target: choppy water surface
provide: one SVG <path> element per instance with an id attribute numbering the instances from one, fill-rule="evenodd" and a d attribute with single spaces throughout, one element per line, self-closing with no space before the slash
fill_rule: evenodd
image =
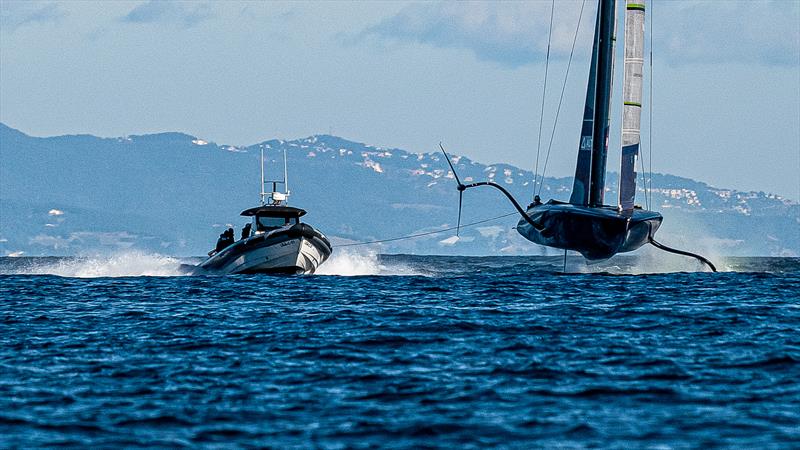
<path id="1" fill-rule="evenodd" d="M 728 272 L 613 275 L 632 271 L 626 263 L 580 270 L 597 273 L 562 275 L 559 258 L 450 258 L 396 257 L 334 259 L 327 270 L 360 276 L 110 277 L 125 274 L 125 263 L 111 260 L 0 259 L 0 446 L 119 446 L 426 447 L 733 447 L 786 448 L 800 446 L 800 264 L 797 259 L 743 259 L 726 261 Z M 137 274 L 168 275 L 176 260 L 141 256 L 128 259 Z"/>

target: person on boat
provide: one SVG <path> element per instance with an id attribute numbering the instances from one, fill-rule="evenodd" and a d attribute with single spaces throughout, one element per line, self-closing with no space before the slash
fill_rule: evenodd
<path id="1" fill-rule="evenodd" d="M 249 237 L 250 235 L 252 225 L 248 222 L 249 223 L 245 224 L 241 232 L 241 238 L 239 239 L 245 239 Z"/>
<path id="2" fill-rule="evenodd" d="M 538 206 L 542 205 L 541 199 L 539 195 L 535 195 L 533 201 L 529 206 L 528 204 L 528 209 Z"/>
<path id="3" fill-rule="evenodd" d="M 229 228 L 221 234 L 216 244 L 215 251 L 218 252 L 224 249 L 230 245 L 234 243 L 235 239 L 234 238 L 234 232 L 232 228 Z"/>
<path id="4" fill-rule="evenodd" d="M 227 246 L 227 231 L 223 231 L 225 232 L 221 233 L 216 244 L 214 253 L 215 252 L 219 252 Z"/>

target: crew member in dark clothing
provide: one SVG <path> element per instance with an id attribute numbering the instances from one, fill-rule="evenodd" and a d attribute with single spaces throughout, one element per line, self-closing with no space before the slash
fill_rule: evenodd
<path id="1" fill-rule="evenodd" d="M 234 243 L 235 239 L 234 238 L 234 232 L 232 228 L 229 228 L 221 234 L 217 242 L 216 246 L 215 251 L 218 252 L 224 249 L 230 245 Z"/>
<path id="2" fill-rule="evenodd" d="M 251 223 L 248 222 L 243 228 L 241 234 L 241 239 L 245 239 L 249 237 L 250 236 L 251 228 Z"/>
<path id="3" fill-rule="evenodd" d="M 542 205 L 542 203 L 539 195 L 535 195 L 532 203 L 528 205 L 527 209 L 530 209 L 534 207 Z"/>
<path id="4" fill-rule="evenodd" d="M 227 231 L 221 233 L 216 244 L 215 248 L 215 252 L 218 252 L 225 248 L 228 244 L 227 243 Z"/>

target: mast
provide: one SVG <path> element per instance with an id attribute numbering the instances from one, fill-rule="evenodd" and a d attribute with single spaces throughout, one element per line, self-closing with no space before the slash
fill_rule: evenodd
<path id="1" fill-rule="evenodd" d="M 290 193 L 288 186 L 288 169 L 287 156 L 286 149 L 284 149 L 284 183 L 283 181 L 286 198 L 284 203 L 288 205 L 288 197 Z"/>
<path id="2" fill-rule="evenodd" d="M 640 0 L 636 3 L 626 3 L 625 26 L 623 100 L 622 153 L 620 176 L 619 203 L 621 210 L 628 211 L 634 208 L 636 189 L 636 174 L 635 169 L 640 147 L 640 126 L 641 120 L 644 53 L 645 6 L 644 0 Z"/>
<path id="3" fill-rule="evenodd" d="M 589 206 L 602 206 L 603 202 L 609 130 L 609 116 L 613 70 L 613 43 L 615 19 L 615 0 L 600 0 L 598 11 L 597 56 L 595 107 L 595 118 L 593 124 L 591 172 L 589 191 Z"/>
<path id="4" fill-rule="evenodd" d="M 599 0 L 591 64 L 586 94 L 583 123 L 582 127 L 575 176 L 569 203 L 586 206 L 599 206 L 603 204 L 603 199 L 607 153 L 607 142 L 609 129 L 611 90 L 614 52 L 613 47 L 615 20 L 615 0 Z"/>
<path id="5" fill-rule="evenodd" d="M 288 198 L 289 194 L 288 185 L 288 167 L 286 150 L 283 151 L 284 163 L 284 175 L 283 180 L 265 180 L 264 157 L 264 150 L 262 146 L 260 159 L 261 163 L 260 172 L 261 184 L 260 195 L 261 205 L 264 206 L 267 204 L 267 197 L 269 197 L 270 203 L 273 205 L 280 205 L 281 201 L 288 205 Z M 272 187 L 271 192 L 266 192 L 264 188 L 266 183 L 270 183 Z M 279 192 L 277 188 L 278 184 L 284 184 L 284 192 Z"/>
<path id="6" fill-rule="evenodd" d="M 265 198 L 267 194 L 264 190 L 265 179 L 264 178 L 264 151 L 263 146 L 261 146 L 260 159 L 260 202 L 263 207 L 265 204 Z"/>
<path id="7" fill-rule="evenodd" d="M 595 113 L 596 74 L 599 34 L 599 11 L 595 28 L 595 34 L 585 101 L 584 114 L 582 125 L 576 169 L 571 197 L 569 202 L 573 204 L 586 206 L 589 202 L 589 185 L 591 174 L 592 148 L 592 136 L 594 127 Z"/>

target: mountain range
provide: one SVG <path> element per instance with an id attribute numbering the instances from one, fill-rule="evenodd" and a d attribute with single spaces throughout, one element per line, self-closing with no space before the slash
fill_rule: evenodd
<path id="1" fill-rule="evenodd" d="M 247 221 L 238 213 L 259 202 L 259 153 L 264 149 L 268 179 L 283 177 L 283 152 L 288 156 L 290 204 L 309 210 L 305 220 L 322 231 L 337 245 L 385 239 L 446 229 L 456 226 L 458 194 L 452 174 L 440 152 L 415 152 L 372 146 L 329 135 L 317 135 L 295 140 L 271 140 L 248 146 L 221 145 L 179 132 L 104 138 L 88 135 L 34 137 L 0 123 L 0 255 L 75 255 L 132 248 L 180 256 L 203 255 L 212 247 L 219 233 L 228 226 L 239 228 Z M 652 207 L 666 217 L 658 237 L 667 244 L 732 256 L 800 256 L 800 204 L 773 194 L 712 187 L 702 182 L 672 175 L 652 174 Z M 367 246 L 372 252 L 401 253 L 497 255 L 502 254 L 557 254 L 522 239 L 513 228 L 519 219 L 513 215 L 463 228 L 457 240 L 452 231 Z M 506 186 L 523 204 L 529 202 L 533 193 L 533 172 L 507 164 L 483 164 L 462 156 L 453 156 L 462 180 L 493 180 Z M 476 189 L 465 192 L 463 223 L 467 224 L 512 213 L 514 208 L 496 191 Z M 568 199 L 572 177 L 546 177 L 542 186 L 542 198 Z M 608 173 L 606 199 L 616 199 L 617 174 Z M 645 190 L 640 186 L 637 201 L 645 203 Z M 571 149 L 558 157 L 575 158 Z"/>

